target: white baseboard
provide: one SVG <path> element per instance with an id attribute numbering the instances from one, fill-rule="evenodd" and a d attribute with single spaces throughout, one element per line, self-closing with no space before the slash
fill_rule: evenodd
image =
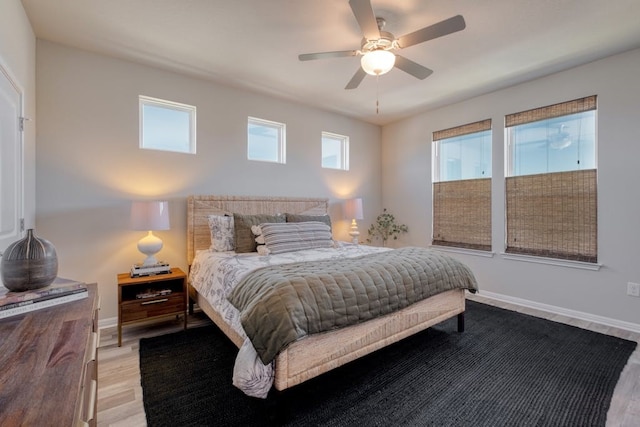
<path id="1" fill-rule="evenodd" d="M 640 333 L 640 324 L 632 323 L 579 311 L 564 308 L 523 299 L 486 291 L 481 291 L 478 296 L 509 303 L 529 308 L 536 309 L 554 314 L 562 315 L 573 318 L 586 321 L 630 331 L 636 333 Z"/>
<path id="2" fill-rule="evenodd" d="M 113 317 L 111 318 L 101 319 L 100 318 L 98 323 L 99 329 L 103 329 L 111 327 L 116 327 L 117 325 L 117 317 Z"/>

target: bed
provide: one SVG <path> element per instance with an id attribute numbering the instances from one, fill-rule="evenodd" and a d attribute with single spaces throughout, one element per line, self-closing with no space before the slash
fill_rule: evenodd
<path id="1" fill-rule="evenodd" d="M 291 343 L 278 353 L 273 362 L 273 386 L 278 390 L 284 390 L 349 362 L 455 316 L 458 318 L 458 329 L 461 333 L 464 329 L 465 289 L 451 289 L 414 303 L 398 311 L 357 324 L 309 336 Z M 328 211 L 328 200 L 323 198 L 258 197 L 233 196 L 194 195 L 187 198 L 187 224 L 188 238 L 187 243 L 188 261 L 191 268 L 197 253 L 208 251 L 211 245 L 211 234 L 208 220 L 210 215 L 227 215 L 234 213 L 253 215 L 267 213 L 271 214 L 288 213 L 303 215 L 326 215 Z M 190 311 L 195 302 L 229 338 L 241 350 L 246 342 L 245 337 L 230 325 L 224 314 L 217 311 L 205 296 L 194 287 L 190 273 L 189 289 Z M 365 250 L 354 245 L 344 250 L 354 251 Z"/>

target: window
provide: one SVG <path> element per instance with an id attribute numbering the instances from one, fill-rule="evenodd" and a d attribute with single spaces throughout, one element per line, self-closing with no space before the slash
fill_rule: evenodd
<path id="1" fill-rule="evenodd" d="M 491 250 L 491 191 L 492 143 L 491 120 L 485 120 L 433 133 L 433 239 L 431 244 L 489 251 Z"/>
<path id="2" fill-rule="evenodd" d="M 345 170 L 345 171 L 349 170 L 349 137 L 327 132 L 322 132 L 322 167 L 325 168 Z"/>
<path id="3" fill-rule="evenodd" d="M 587 111 L 565 116 L 540 120 L 535 122 L 512 126 L 508 128 L 509 149 L 508 176 L 517 176 L 587 169 L 595 169 L 595 111 Z"/>
<path id="4" fill-rule="evenodd" d="M 597 179 L 596 156 L 596 96 L 589 97 L 508 115 L 505 119 L 507 148 L 506 177 L 506 219 L 507 225 L 506 252 L 596 263 L 597 259 Z"/>
<path id="5" fill-rule="evenodd" d="M 248 160 L 282 163 L 286 163 L 285 150 L 285 134 L 286 128 L 285 124 L 249 117 L 248 120 Z"/>
<path id="6" fill-rule="evenodd" d="M 196 154 L 196 107 L 169 101 L 143 96 L 139 96 L 140 148 Z"/>

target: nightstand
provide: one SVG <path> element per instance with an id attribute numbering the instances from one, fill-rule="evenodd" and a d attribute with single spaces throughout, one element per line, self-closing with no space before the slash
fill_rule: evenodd
<path id="1" fill-rule="evenodd" d="M 117 275 L 118 283 L 118 346 L 121 346 L 122 326 L 171 315 L 184 315 L 184 329 L 187 329 L 187 276 L 180 268 L 172 268 L 170 273 L 131 278 L 130 273 L 122 273 Z"/>

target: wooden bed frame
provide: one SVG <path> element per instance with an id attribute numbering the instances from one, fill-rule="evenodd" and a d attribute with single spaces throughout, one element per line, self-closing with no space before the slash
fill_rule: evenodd
<path id="1" fill-rule="evenodd" d="M 310 336 L 291 344 L 276 357 L 274 385 L 277 390 L 284 390 L 416 333 L 454 316 L 458 316 L 458 331 L 464 331 L 465 291 L 458 289 L 445 292 L 414 304 L 397 312 L 359 324 L 333 331 Z M 328 210 L 328 199 L 317 198 L 262 197 L 195 195 L 187 198 L 188 261 L 190 266 L 197 250 L 208 249 L 211 243 L 207 215 L 238 213 L 247 214 L 270 213 L 290 213 L 316 215 L 326 214 Z M 197 291 L 189 283 L 190 311 L 194 301 L 239 348 L 243 342 L 242 337 L 235 332 Z"/>

